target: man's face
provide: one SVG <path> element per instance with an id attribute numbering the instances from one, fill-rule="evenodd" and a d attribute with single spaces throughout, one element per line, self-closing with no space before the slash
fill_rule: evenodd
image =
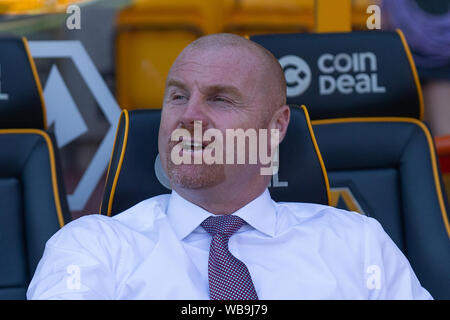
<path id="1" fill-rule="evenodd" d="M 248 164 L 206 164 L 203 160 L 202 164 L 186 164 L 174 164 L 171 158 L 172 150 L 175 145 L 180 145 L 180 141 L 171 141 L 171 136 L 175 129 L 187 129 L 190 133 L 192 142 L 201 142 L 194 139 L 194 123 L 200 121 L 203 133 L 208 129 L 217 129 L 221 132 L 224 139 L 224 160 L 227 152 L 225 147 L 226 129 L 255 129 L 266 128 L 269 121 L 268 112 L 268 102 L 265 96 L 259 68 L 254 62 L 254 58 L 246 49 L 227 48 L 219 50 L 212 49 L 200 50 L 195 49 L 184 53 L 175 63 L 167 79 L 159 135 L 159 150 L 163 166 L 167 173 L 173 187 L 179 186 L 183 188 L 194 189 L 212 187 L 224 182 L 245 183 L 252 175 L 259 174 L 259 166 Z M 180 154 L 187 153 L 192 160 L 196 157 L 203 158 L 205 150 L 201 148 L 195 150 L 187 148 L 182 150 Z M 203 147 L 211 142 L 203 141 Z"/>

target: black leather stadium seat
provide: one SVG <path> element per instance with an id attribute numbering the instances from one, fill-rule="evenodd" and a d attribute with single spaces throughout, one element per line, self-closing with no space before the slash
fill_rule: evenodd
<path id="1" fill-rule="evenodd" d="M 423 119 L 423 99 L 419 81 L 414 64 L 406 42 L 401 32 L 360 32 L 348 33 L 312 34 L 307 33 L 253 36 L 249 39 L 262 45 L 272 52 L 284 68 L 288 87 L 288 103 L 308 106 L 311 120 L 348 117 L 387 116 L 399 116 Z"/>
<path id="2" fill-rule="evenodd" d="M 112 216 L 147 198 L 161 194 L 170 193 L 168 182 L 156 160 L 158 153 L 158 134 L 160 119 L 160 110 L 136 110 L 128 112 L 124 109 L 120 118 L 106 183 L 102 205 L 100 210 L 101 214 Z M 277 201 L 287 201 L 310 202 L 322 204 L 329 204 L 329 191 L 328 180 L 305 107 L 291 107 L 291 122 L 284 140 L 280 146 L 279 162 L 280 161 L 278 176 L 269 189 L 273 198 Z M 166 187 L 160 182 L 162 180 Z"/>
<path id="3" fill-rule="evenodd" d="M 364 32 L 325 34 L 303 34 L 256 36 L 251 39 L 272 51 L 277 58 L 281 60 L 290 90 L 289 103 L 306 103 L 309 107 L 314 130 L 330 181 L 332 204 L 338 207 L 353 210 L 377 219 L 397 245 L 408 258 L 421 283 L 436 299 L 450 299 L 450 230 L 447 199 L 442 191 L 441 177 L 432 136 L 426 124 L 422 122 L 423 102 L 420 84 L 412 58 L 402 33 L 398 32 Z"/>
<path id="4" fill-rule="evenodd" d="M 31 57 L 28 50 L 26 39 L 2 38 L 0 44 L 0 176 L 0 299 L 25 299 L 26 290 L 44 250 L 46 241 L 70 219 L 60 172 L 57 149 L 55 149 L 53 136 L 45 131 L 45 107 L 39 80 Z"/>

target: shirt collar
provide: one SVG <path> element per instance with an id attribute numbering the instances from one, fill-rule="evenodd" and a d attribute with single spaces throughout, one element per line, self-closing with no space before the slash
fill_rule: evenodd
<path id="1" fill-rule="evenodd" d="M 178 238 L 181 240 L 193 232 L 207 217 L 215 215 L 188 201 L 172 190 L 167 209 L 167 216 Z M 275 233 L 276 215 L 276 208 L 267 188 L 261 195 L 232 214 L 240 217 L 244 220 L 251 226 L 259 231 L 272 237 Z"/>

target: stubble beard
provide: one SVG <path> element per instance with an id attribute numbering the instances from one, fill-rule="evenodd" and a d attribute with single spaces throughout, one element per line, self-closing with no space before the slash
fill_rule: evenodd
<path id="1" fill-rule="evenodd" d="M 202 164 L 175 164 L 172 162 L 170 148 L 166 154 L 167 174 L 172 185 L 176 185 L 182 188 L 191 189 L 195 189 L 210 188 L 216 186 L 225 181 L 225 172 L 223 164 L 207 164 L 203 162 Z"/>

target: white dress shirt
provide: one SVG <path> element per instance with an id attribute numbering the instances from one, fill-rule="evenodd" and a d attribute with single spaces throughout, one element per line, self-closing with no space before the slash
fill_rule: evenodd
<path id="1" fill-rule="evenodd" d="M 68 224 L 60 230 L 47 242 L 44 254 L 37 268 L 27 293 L 28 299 L 209 299 L 208 278 L 208 260 L 211 237 L 199 224 L 212 214 L 184 199 L 173 191 L 171 195 L 162 195 L 148 199 L 113 217 L 98 215 L 86 215 Z M 234 213 L 248 222 L 229 239 L 229 249 L 234 256 L 244 262 L 249 270 L 259 299 L 431 299 L 430 294 L 421 286 L 408 261 L 375 219 L 358 214 L 322 205 L 303 203 L 277 203 L 273 201 L 267 189 L 262 195 Z"/>

